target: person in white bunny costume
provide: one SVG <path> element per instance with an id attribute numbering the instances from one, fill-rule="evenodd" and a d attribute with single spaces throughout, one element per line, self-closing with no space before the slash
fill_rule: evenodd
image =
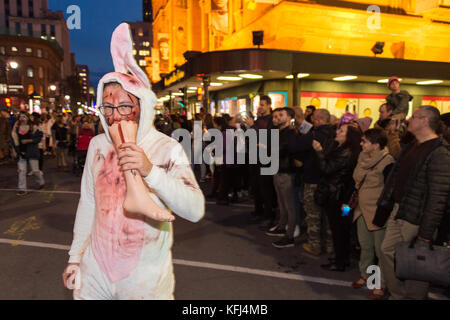
<path id="1" fill-rule="evenodd" d="M 153 125 L 156 98 L 145 74 L 137 65 L 132 55 L 132 41 L 129 24 L 123 23 L 114 30 L 111 42 L 111 52 L 116 72 L 106 74 L 99 82 L 97 93 L 97 103 L 105 133 L 97 136 L 91 140 L 81 183 L 81 194 L 76 216 L 73 241 L 69 254 L 69 263 L 63 273 L 63 280 L 66 287 L 74 290 L 73 299 L 174 299 L 174 281 L 171 251 L 173 240 L 172 222 L 174 218 L 171 212 L 192 222 L 197 222 L 204 216 L 205 200 L 193 173 L 183 147 L 175 140 L 157 131 Z"/>

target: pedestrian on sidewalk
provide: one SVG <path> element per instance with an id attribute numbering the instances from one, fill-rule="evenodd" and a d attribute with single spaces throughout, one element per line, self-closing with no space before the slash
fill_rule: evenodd
<path id="1" fill-rule="evenodd" d="M 358 193 L 358 203 L 354 213 L 353 222 L 356 222 L 358 239 L 361 247 L 359 266 L 361 276 L 360 279 L 352 283 L 352 287 L 356 289 L 365 286 L 369 275 L 367 272 L 368 267 L 375 264 L 375 256 L 379 261 L 381 253 L 381 244 L 384 238 L 385 228 L 376 226 L 372 223 L 377 208 L 376 203 L 384 187 L 384 182 L 393 166 L 395 160 L 389 153 L 386 147 L 387 143 L 387 139 L 386 135 L 382 129 L 370 129 L 365 132 L 361 143 L 362 151 L 358 159 L 358 163 L 354 171 L 353 176 Z M 374 289 L 368 297 L 372 299 L 383 299 L 386 287 L 383 273 L 381 273 L 381 288 Z"/>
<path id="2" fill-rule="evenodd" d="M 282 238 L 272 243 L 273 246 L 279 248 L 294 247 L 294 237 L 295 229 L 298 224 L 295 202 L 295 191 L 294 187 L 295 175 L 294 155 L 290 153 L 289 146 L 289 140 L 291 135 L 296 136 L 298 133 L 291 123 L 295 116 L 295 112 L 290 108 L 279 108 L 274 111 L 273 115 L 277 118 L 277 126 L 279 130 L 279 170 L 274 176 L 274 183 L 280 210 L 280 218 L 277 227 L 273 230 L 269 230 L 266 234 L 272 236 L 279 236 Z"/>
<path id="3" fill-rule="evenodd" d="M 395 271 L 395 247 L 398 242 L 409 242 L 415 238 L 419 240 L 416 245 L 427 245 L 434 240 L 434 236 L 437 231 L 446 212 L 450 190 L 450 147 L 446 140 L 438 135 L 440 123 L 440 114 L 437 108 L 428 105 L 417 108 L 408 122 L 407 130 L 415 136 L 415 140 L 403 149 L 388 178 L 377 204 L 377 210 L 373 222 L 376 226 L 383 227 L 386 223 L 386 232 L 381 248 L 381 266 L 390 295 L 390 299 L 396 300 L 411 299 L 426 299 L 429 286 L 429 282 L 397 279 Z"/>
<path id="4" fill-rule="evenodd" d="M 11 147 L 10 140 L 10 125 L 8 120 L 9 114 L 9 112 L 6 106 L 2 105 L 0 105 L 0 164 L 7 162 L 10 158 L 10 151 Z"/>
<path id="5" fill-rule="evenodd" d="M 353 172 L 356 166 L 358 157 L 361 150 L 361 130 L 349 124 L 344 124 L 336 132 L 335 142 L 325 149 L 317 140 L 313 140 L 313 147 L 317 155 L 321 175 L 321 179 L 314 195 L 315 200 L 321 199 L 321 205 L 327 215 L 332 235 L 335 259 L 328 264 L 321 265 L 322 268 L 332 271 L 344 271 L 350 260 L 350 240 L 352 220 L 350 215 L 346 215 L 342 214 L 342 206 L 349 201 L 354 189 Z"/>
<path id="6" fill-rule="evenodd" d="M 27 188 L 27 163 L 29 163 L 33 174 L 35 177 L 40 189 L 44 188 L 45 181 L 42 173 L 39 169 L 39 152 L 38 145 L 42 139 L 43 135 L 43 132 L 39 130 L 38 126 L 32 124 L 29 115 L 22 111 L 19 116 L 19 121 L 15 123 L 12 133 L 13 146 L 18 160 L 18 185 L 19 191 L 17 195 L 22 196 L 27 194 L 26 190 Z"/>
<path id="7" fill-rule="evenodd" d="M 65 170 L 67 170 L 67 164 L 66 160 L 65 155 L 68 145 L 68 130 L 63 121 L 62 117 L 58 117 L 55 123 L 52 128 L 52 134 L 54 142 L 54 146 L 53 147 L 56 151 L 57 167 L 60 168 L 62 167 Z"/>

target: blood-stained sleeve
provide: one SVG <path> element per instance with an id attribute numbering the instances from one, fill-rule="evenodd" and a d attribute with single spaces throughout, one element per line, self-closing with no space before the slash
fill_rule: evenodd
<path id="1" fill-rule="evenodd" d="M 69 263 L 79 263 L 81 260 L 83 252 L 86 247 L 90 237 L 95 217 L 95 203 L 94 186 L 95 182 L 93 170 L 93 165 L 94 159 L 98 151 L 95 143 L 94 142 L 95 137 L 90 143 L 85 163 L 81 184 L 81 193 L 75 220 L 73 241 L 69 253 Z"/>
<path id="2" fill-rule="evenodd" d="M 144 179 L 150 188 L 151 188 L 173 213 L 192 222 L 198 222 L 204 216 L 205 206 L 205 198 L 197 182 L 187 157 L 181 145 L 177 143 L 170 152 L 170 156 L 165 163 L 159 164 L 154 164 L 149 175 Z"/>

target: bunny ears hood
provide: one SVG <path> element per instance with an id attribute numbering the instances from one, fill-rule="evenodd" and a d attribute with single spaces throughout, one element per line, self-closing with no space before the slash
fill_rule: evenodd
<path id="1" fill-rule="evenodd" d="M 130 28 L 127 23 L 122 23 L 114 30 L 111 41 L 111 51 L 115 72 L 106 74 L 99 82 L 97 90 L 97 106 L 103 105 L 103 91 L 105 84 L 116 82 L 120 84 L 124 90 L 139 98 L 140 108 L 140 116 L 137 137 L 137 145 L 153 130 L 155 130 L 153 125 L 154 111 L 157 101 L 156 97 L 151 88 L 150 82 L 147 76 L 137 64 L 133 56 L 133 43 Z M 100 118 L 108 140 L 112 142 L 105 117 L 100 113 Z"/>

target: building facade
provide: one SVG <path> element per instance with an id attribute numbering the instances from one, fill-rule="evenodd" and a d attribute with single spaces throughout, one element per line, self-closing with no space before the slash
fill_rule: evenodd
<path id="1" fill-rule="evenodd" d="M 76 65 L 76 77 L 81 89 L 82 101 L 79 101 L 85 105 L 89 105 L 90 101 L 90 89 L 91 85 L 89 79 L 89 67 L 86 65 Z"/>
<path id="2" fill-rule="evenodd" d="M 39 107 L 46 107 L 56 102 L 57 97 L 60 95 L 61 73 L 61 68 L 63 57 L 60 50 L 49 41 L 37 38 L 9 36 L 5 35 L 0 35 L 0 59 L 2 66 L 2 74 L 0 78 L 0 94 L 4 97 L 9 97 L 13 99 L 13 105 L 17 107 L 28 103 L 30 97 L 37 97 L 43 105 Z M 17 63 L 16 68 L 11 68 L 11 63 Z"/>
<path id="3" fill-rule="evenodd" d="M 138 64 L 142 69 L 148 75 L 149 79 L 152 79 L 153 68 L 153 64 L 152 53 L 151 49 L 153 41 L 152 27 L 152 23 L 143 21 L 144 22 L 127 22 L 130 26 L 134 43 L 133 55 L 135 59 Z"/>
<path id="4" fill-rule="evenodd" d="M 442 112 L 447 112 L 450 105 L 449 76 L 442 70 L 447 70 L 450 62 L 450 0 L 303 0 L 299 1 L 259 0 L 155 0 L 153 4 L 154 21 L 153 25 L 154 41 L 153 49 L 157 51 L 165 50 L 166 62 L 160 56 L 161 73 L 170 72 L 155 86 L 161 103 L 173 110 L 181 90 L 194 112 L 207 102 L 210 111 L 235 114 L 244 110 L 254 111 L 260 94 L 270 94 L 275 102 L 274 107 L 315 104 L 327 108 L 338 116 L 349 109 L 361 116 L 370 114 L 374 118 L 378 117 L 378 107 L 388 92 L 385 83 L 388 77 L 395 75 L 402 78 L 402 87 L 407 88 L 415 96 L 410 109 L 428 101 L 438 106 Z M 253 31 L 262 31 L 263 35 L 260 52 L 253 36 Z M 205 93 L 202 102 L 194 96 L 200 86 Z M 352 61 L 363 61 L 357 69 Z M 433 61 L 433 74 L 427 71 Z"/>

